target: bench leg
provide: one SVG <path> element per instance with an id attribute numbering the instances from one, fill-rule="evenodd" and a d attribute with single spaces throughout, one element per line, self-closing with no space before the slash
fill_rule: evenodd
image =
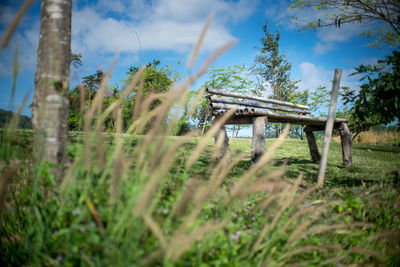
<path id="1" fill-rule="evenodd" d="M 352 136 L 350 132 L 346 123 L 341 123 L 340 128 L 339 126 L 339 131 L 341 139 L 342 151 L 343 167 L 348 167 L 352 166 L 352 147 L 351 149 L 352 143 Z"/>
<path id="2" fill-rule="evenodd" d="M 304 130 L 306 134 L 306 137 L 308 144 L 312 161 L 315 163 L 319 161 L 320 161 L 321 156 L 320 156 L 316 142 L 316 140 L 312 130 L 312 129 L 306 126 L 305 125 Z"/>
<path id="3" fill-rule="evenodd" d="M 252 152 L 251 159 L 252 163 L 254 163 L 264 154 L 265 148 L 265 124 L 267 120 L 267 117 L 255 117 L 253 120 L 253 131 L 252 148 Z"/>
<path id="4" fill-rule="evenodd" d="M 216 158 L 219 160 L 223 159 L 225 155 L 227 155 L 226 159 L 227 163 L 230 161 L 229 157 L 230 153 L 229 148 L 229 140 L 226 129 L 225 125 L 222 125 L 218 130 L 215 136 L 215 144 L 219 147 L 215 148 L 218 149 Z M 218 144 L 218 142 L 222 142 L 223 143 Z M 220 140 L 221 137 L 221 141 Z"/>

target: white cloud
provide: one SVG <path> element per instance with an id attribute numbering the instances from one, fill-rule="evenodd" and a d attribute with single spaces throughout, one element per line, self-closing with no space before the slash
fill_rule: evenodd
<path id="1" fill-rule="evenodd" d="M 325 69 L 321 66 L 316 66 L 315 64 L 308 62 L 304 62 L 299 65 L 300 72 L 300 76 L 299 89 L 303 91 L 308 90 L 311 92 L 315 91 L 319 86 L 323 86 L 329 89 L 331 88 L 332 84 L 334 69 L 330 70 Z M 352 69 L 344 69 L 342 73 L 341 80 L 341 86 L 347 86 L 353 89 L 357 89 L 360 84 L 356 76 L 348 76 L 355 71 Z"/>
<path id="2" fill-rule="evenodd" d="M 236 2 L 226 2 L 222 0 L 164 0 L 156 1 L 150 4 L 143 1 L 111 1 L 100 0 L 95 6 L 73 11 L 72 29 L 73 33 L 72 40 L 72 48 L 73 52 L 88 53 L 136 53 L 141 50 L 168 50 L 186 54 L 195 44 L 208 16 L 214 11 L 216 15 L 214 21 L 206 35 L 202 50 L 213 50 L 225 43 L 234 39 L 227 26 L 228 22 L 235 21 L 245 18 L 253 12 L 256 6 L 257 0 L 243 0 Z M 120 16 L 111 16 L 109 11 L 121 14 Z"/>
<path id="3" fill-rule="evenodd" d="M 329 51 L 334 50 L 334 44 L 332 43 L 321 42 L 317 42 L 313 48 L 314 53 L 318 55 L 325 54 Z"/>

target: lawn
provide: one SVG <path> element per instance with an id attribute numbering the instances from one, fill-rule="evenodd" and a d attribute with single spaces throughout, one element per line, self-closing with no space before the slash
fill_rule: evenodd
<path id="1" fill-rule="evenodd" d="M 232 166 L 228 167 L 213 159 L 214 139 L 155 136 L 154 137 L 125 135 L 121 148 L 114 134 L 101 134 L 103 145 L 99 146 L 98 134 L 92 141 L 90 150 L 84 150 L 84 133 L 70 132 L 69 154 L 72 162 L 64 178 L 69 183 L 57 186 L 47 164 L 31 165 L 31 131 L 19 132 L 6 142 L 2 142 L 2 174 L 12 162 L 18 161 L 17 171 L 9 185 L 1 227 L 1 260 L 8 265 L 22 264 L 45 265 L 81 265 L 110 266 L 142 265 L 155 266 L 278 266 L 301 263 L 305 265 L 372 264 L 395 266 L 399 264 L 400 198 L 400 148 L 394 143 L 385 143 L 377 145 L 353 144 L 353 167 L 346 169 L 341 167 L 341 143 L 331 142 L 325 184 L 323 188 L 314 188 L 319 165 L 311 162 L 306 140 L 286 138 L 276 149 L 271 160 L 266 160 L 264 166 L 251 166 L 251 139 L 235 138 L 230 140 Z M 266 149 L 272 148 L 277 139 L 266 139 Z M 85 159 L 88 152 L 91 158 L 88 168 Z M 103 152 L 105 159 L 104 167 L 99 157 Z M 194 161 L 188 164 L 192 156 Z"/>

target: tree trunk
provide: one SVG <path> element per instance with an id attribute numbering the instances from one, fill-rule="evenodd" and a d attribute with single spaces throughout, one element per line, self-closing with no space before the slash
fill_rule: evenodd
<path id="1" fill-rule="evenodd" d="M 253 163 L 257 162 L 258 159 L 264 154 L 265 148 L 265 125 L 267 118 L 268 117 L 255 117 L 253 120 L 253 130 L 252 151 L 252 156 L 251 158 Z"/>
<path id="2" fill-rule="evenodd" d="M 34 134 L 34 154 L 37 160 L 42 160 L 51 162 L 57 164 L 53 171 L 59 183 L 62 176 L 63 163 L 67 160 L 66 149 L 68 134 L 68 108 L 69 72 L 71 56 L 70 48 L 71 38 L 71 0 L 42 0 L 41 9 L 41 21 L 39 43 L 37 54 L 37 67 L 35 75 L 35 88 L 32 112 L 32 118 Z"/>

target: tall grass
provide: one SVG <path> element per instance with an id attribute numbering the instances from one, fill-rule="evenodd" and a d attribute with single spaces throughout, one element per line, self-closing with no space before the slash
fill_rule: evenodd
<path id="1" fill-rule="evenodd" d="M 227 112 L 204 136 L 198 137 L 196 130 L 174 140 L 169 137 L 174 130 L 185 102 L 189 87 L 207 68 L 213 59 L 233 44 L 229 43 L 214 53 L 193 76 L 188 77 L 181 87 L 172 86 L 167 93 L 150 95 L 147 99 L 138 99 L 132 123 L 124 133 L 122 126 L 121 107 L 126 96 L 134 92 L 140 98 L 142 90 L 142 70 L 138 72 L 120 98 L 105 111 L 102 107 L 102 98 L 105 89 L 106 79 L 102 84 L 92 104 L 86 112 L 84 123 L 83 144 L 75 147 L 61 184 L 57 185 L 51 171 L 52 165 L 43 161 L 33 166 L 31 161 L 12 161 L 21 156 L 8 154 L 2 158 L 0 191 L 4 200 L 1 228 L 0 260 L 7 265 L 28 265 L 153 266 L 158 265 L 199 266 L 203 263 L 225 266 L 279 266 L 299 263 L 325 265 L 338 262 L 347 264 L 378 260 L 382 258 L 372 251 L 359 248 L 347 249 L 353 245 L 346 240 L 371 227 L 366 222 L 351 222 L 340 224 L 329 224 L 334 219 L 338 220 L 342 215 L 329 216 L 325 213 L 337 204 L 320 201 L 307 203 L 306 197 L 318 188 L 300 189 L 302 175 L 294 182 L 285 181 L 282 177 L 285 172 L 285 165 L 277 170 L 268 168 L 274 164 L 273 154 L 288 134 L 288 127 L 266 153 L 240 177 L 233 179 L 229 176 L 243 159 L 243 154 L 233 154 L 230 159 L 215 160 L 221 139 L 209 150 L 214 134 L 233 112 Z M 107 140 L 102 128 L 103 122 L 108 115 L 116 118 L 116 129 L 111 142 Z M 2 148 L 14 146 L 11 137 L 0 144 Z M 199 163 L 205 156 L 208 167 L 200 168 Z M 353 229 L 343 236 L 338 230 Z M 151 109 L 155 100 L 161 104 Z M 195 61 L 197 48 L 190 59 Z M 8 134 L 16 128 L 10 125 Z M 199 103 L 194 102 L 189 110 Z"/>

